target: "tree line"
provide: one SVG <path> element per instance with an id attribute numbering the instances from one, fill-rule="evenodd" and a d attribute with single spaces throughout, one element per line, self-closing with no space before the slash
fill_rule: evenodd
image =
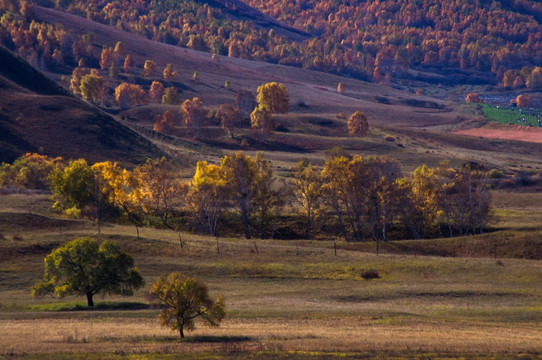
<path id="1" fill-rule="evenodd" d="M 68 216 L 129 221 L 137 227 L 150 225 L 189 230 L 216 236 L 224 234 L 266 238 L 318 238 L 341 237 L 346 241 L 385 241 L 391 239 L 460 236 L 485 232 L 490 218 L 490 199 L 488 174 L 482 165 L 470 162 L 454 170 L 445 161 L 433 168 L 420 166 L 407 176 L 402 176 L 397 160 L 384 156 L 338 156 L 328 158 L 321 168 L 302 159 L 290 169 L 287 177 L 279 178 L 273 174 L 272 164 L 260 152 L 254 157 L 238 152 L 223 157 L 217 165 L 200 160 L 191 179 L 183 179 L 178 168 L 166 158 L 150 160 L 130 170 L 110 161 L 100 162 L 90 165 L 83 158 L 68 162 L 30 153 L 10 164 L 2 164 L 0 171 L 0 186 L 14 185 L 45 189 L 48 185 L 55 200 L 54 207 Z"/>
<path id="2" fill-rule="evenodd" d="M 267 31 L 260 29 L 251 22 L 228 18 L 228 10 L 190 0 L 180 2 L 162 1 L 147 2 L 80 0 L 63 1 L 37 0 L 37 4 L 53 7 L 161 42 L 226 56 L 255 59 L 386 82 L 395 77 L 402 77 L 406 68 L 427 67 L 446 67 L 492 71 L 505 86 L 522 87 L 526 78 L 513 73 L 525 66 L 538 66 L 540 57 L 542 6 L 538 1 L 519 0 L 472 2 L 463 0 L 443 2 L 432 0 L 350 2 L 304 0 L 295 2 L 279 0 L 268 1 L 252 0 L 247 3 L 274 17 L 314 36 L 302 42 L 295 42 L 277 34 L 274 30 Z M 40 24 L 32 20 L 30 4 L 25 1 L 9 0 L 0 4 L 0 8 L 4 13 L 0 22 L 0 36 L 3 44 L 17 52 L 37 67 L 77 64 L 80 59 L 85 59 L 87 65 L 98 64 L 100 57 L 92 47 L 92 35 L 76 36 L 59 25 Z"/>

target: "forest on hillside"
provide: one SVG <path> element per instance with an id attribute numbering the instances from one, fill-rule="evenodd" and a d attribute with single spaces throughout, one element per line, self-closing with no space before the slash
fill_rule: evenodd
<path id="1" fill-rule="evenodd" d="M 168 1 L 164 0 L 140 1 L 67 0 L 63 1 L 38 0 L 35 4 L 63 9 L 68 12 L 158 41 L 221 55 L 260 60 L 329 72 L 385 83 L 395 78 L 410 77 L 408 69 L 427 69 L 442 71 L 449 69 L 476 71 L 486 75 L 461 77 L 462 81 L 499 82 L 503 87 L 536 88 L 542 84 L 528 80 L 534 68 L 542 62 L 542 4 L 533 0 L 468 1 L 464 0 L 446 1 L 427 0 L 349 1 L 341 2 L 329 0 L 268 1 L 250 0 L 249 4 L 269 15 L 311 35 L 309 39 L 298 43 L 258 25 L 252 21 L 233 16 L 236 12 L 236 3 L 229 2 Z M 31 11 L 28 3 L 4 0 L 1 4 L 0 36 L 3 44 L 29 57 L 36 56 L 42 61 L 70 61 L 76 63 L 85 52 L 92 39 L 76 39 L 71 36 L 46 36 L 47 32 L 32 30 L 30 19 Z M 57 32 L 70 32 L 67 28 Z"/>

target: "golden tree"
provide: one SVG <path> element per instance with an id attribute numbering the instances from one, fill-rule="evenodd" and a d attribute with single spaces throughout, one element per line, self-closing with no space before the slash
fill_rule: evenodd
<path id="1" fill-rule="evenodd" d="M 164 69 L 163 72 L 164 79 L 168 81 L 172 81 L 176 79 L 177 75 L 177 71 L 175 67 L 172 64 L 168 63 Z"/>
<path id="2" fill-rule="evenodd" d="M 165 89 L 162 83 L 158 81 L 153 81 L 149 90 L 149 95 L 150 99 L 155 100 L 153 101 L 161 102 L 164 94 Z"/>
<path id="3" fill-rule="evenodd" d="M 98 104 L 102 103 L 105 93 L 105 83 L 102 77 L 98 75 L 89 74 L 84 76 L 81 78 L 80 89 L 81 96 L 85 99 L 93 102 Z"/>
<path id="4" fill-rule="evenodd" d="M 146 60 L 144 64 L 143 75 L 148 78 L 153 76 L 156 75 L 157 70 L 156 69 L 157 66 L 155 62 L 151 60 Z"/>
<path id="5" fill-rule="evenodd" d="M 131 55 L 127 55 L 124 60 L 123 67 L 124 72 L 128 73 L 132 71 L 134 64 Z"/>
<path id="6" fill-rule="evenodd" d="M 349 135 L 354 136 L 359 136 L 359 137 L 363 136 L 367 133 L 368 129 L 368 124 L 367 117 L 365 113 L 361 111 L 356 111 L 349 117 L 347 125 L 348 127 L 348 131 Z"/>
<path id="7" fill-rule="evenodd" d="M 288 113 L 289 107 L 289 100 L 288 89 L 281 83 L 272 82 L 270 83 L 263 84 L 257 88 L 257 101 L 260 106 L 268 109 L 272 113 Z"/>

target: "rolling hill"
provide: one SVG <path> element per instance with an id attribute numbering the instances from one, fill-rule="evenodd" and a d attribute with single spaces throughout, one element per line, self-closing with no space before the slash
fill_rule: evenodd
<path id="1" fill-rule="evenodd" d="M 339 147 L 350 153 L 365 155 L 389 155 L 399 160 L 405 170 L 409 171 L 423 163 L 434 165 L 444 159 L 450 160 L 453 166 L 469 161 L 483 162 L 490 167 L 519 171 L 542 169 L 542 164 L 537 155 L 542 150 L 540 144 L 501 140 L 492 140 L 455 134 L 454 130 L 475 127 L 486 122 L 473 107 L 458 103 L 454 99 L 463 98 L 466 91 L 476 91 L 476 87 L 453 88 L 436 86 L 426 88 L 427 95 L 416 94 L 416 88 L 409 83 L 400 82 L 384 85 L 302 68 L 219 55 L 150 40 L 144 36 L 123 30 L 121 26 L 112 26 L 54 9 L 34 5 L 27 13 L 27 21 L 39 24 L 46 30 L 79 41 L 88 40 L 85 58 L 90 67 L 99 68 L 99 56 L 103 47 L 113 47 L 120 41 L 134 60 L 135 68 L 130 73 L 122 72 L 116 77 L 110 77 L 108 70 L 98 70 L 108 83 L 108 98 L 99 113 L 107 112 L 117 117 L 118 122 L 141 134 L 172 154 L 191 164 L 196 160 L 218 161 L 223 152 L 241 150 L 249 152 L 266 151 L 266 156 L 277 164 L 277 168 L 289 168 L 292 162 L 304 157 L 320 165 L 331 149 Z M 167 136 L 153 131 L 153 117 L 168 110 L 178 114 L 179 105 L 164 105 L 154 102 L 141 106 L 134 106 L 120 113 L 112 98 L 113 88 L 123 81 L 136 83 L 148 92 L 152 81 L 161 81 L 166 86 L 175 86 L 183 99 L 201 98 L 208 110 L 216 109 L 220 104 L 233 102 L 237 91 L 246 90 L 254 91 L 262 83 L 274 81 L 284 83 L 290 91 L 290 114 L 275 116 L 278 126 L 277 131 L 264 143 L 248 128 L 239 128 L 234 139 L 216 124 L 208 124 L 200 141 L 193 141 L 187 128 L 177 123 L 174 132 Z M 346 137 L 346 117 L 358 109 L 367 113 L 372 131 L 363 139 Z M 164 81 L 160 71 L 149 78 L 142 75 L 143 64 L 147 60 L 155 61 L 159 70 L 170 62 L 179 72 L 175 81 Z M 57 65 L 38 54 L 49 66 L 43 68 L 48 76 L 59 83 L 77 66 L 66 59 L 62 65 Z M 57 118 L 63 117 L 61 111 L 41 111 L 35 118 L 46 116 L 47 112 Z M 127 145 L 126 136 L 118 141 L 136 152 L 145 147 Z M 338 82 L 345 84 L 345 91 L 341 94 L 336 91 Z M 26 138 L 18 136 L 20 146 L 31 142 Z M 89 159 L 94 159 L 93 151 L 100 146 L 91 145 Z M 56 147 L 65 146 L 60 138 L 53 141 Z M 93 144 L 100 144 L 100 137 L 97 133 Z M 197 81 L 192 80 L 194 72 L 200 74 Z M 79 115 L 66 113 L 69 118 Z M 39 112 L 39 107 L 28 111 Z M 77 144 L 65 152 L 73 151 Z"/>
<path id="2" fill-rule="evenodd" d="M 142 162 L 148 157 L 156 157 L 162 154 L 161 150 L 144 138 L 121 124 L 99 109 L 75 97 L 6 49 L 0 47 L 0 161 L 10 162 L 26 152 L 37 152 L 57 157 L 74 158 L 83 157 L 93 161 L 111 160 L 128 165 Z"/>

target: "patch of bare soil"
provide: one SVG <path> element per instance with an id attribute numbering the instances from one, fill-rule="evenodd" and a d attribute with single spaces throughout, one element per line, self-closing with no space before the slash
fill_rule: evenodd
<path id="1" fill-rule="evenodd" d="M 538 128 L 515 125 L 510 125 L 495 123 L 489 123 L 481 127 L 455 131 L 453 133 L 478 137 L 520 141 L 538 143 L 542 143 L 542 128 Z"/>

